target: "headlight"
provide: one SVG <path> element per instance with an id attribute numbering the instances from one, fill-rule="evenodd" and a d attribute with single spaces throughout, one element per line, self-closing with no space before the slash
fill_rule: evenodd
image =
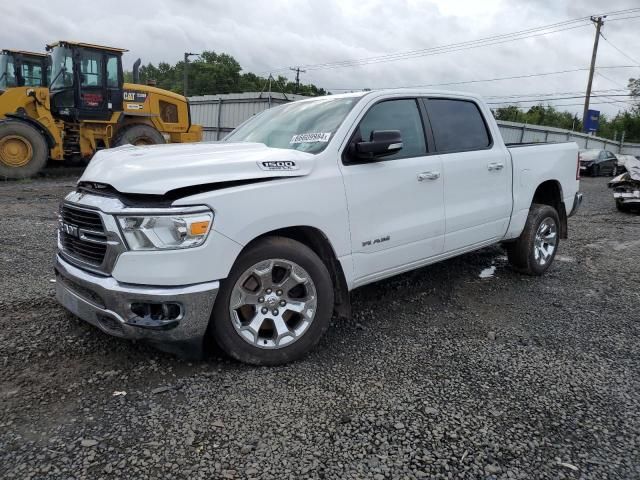
<path id="1" fill-rule="evenodd" d="M 202 213 L 185 214 L 129 215 L 117 217 L 121 229 L 129 248 L 133 250 L 155 250 L 178 249 L 196 247 L 204 243 L 211 228 L 213 217 L 212 212 L 200 212 Z"/>

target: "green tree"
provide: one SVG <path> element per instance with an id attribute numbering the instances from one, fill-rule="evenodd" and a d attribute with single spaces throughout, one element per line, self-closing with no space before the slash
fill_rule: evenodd
<path id="1" fill-rule="evenodd" d="M 242 68 L 233 56 L 223 53 L 217 53 L 213 51 L 204 51 L 197 59 L 189 62 L 188 69 L 188 95 L 209 95 L 266 90 L 269 82 L 267 78 L 248 72 L 242 72 Z M 156 66 L 150 63 L 140 68 L 140 82 L 145 83 L 153 83 L 160 88 L 183 94 L 183 87 L 184 61 L 180 61 L 173 65 L 162 62 Z M 295 93 L 296 89 L 295 82 L 289 81 L 285 76 L 272 79 L 271 88 L 273 92 Z M 302 95 L 313 96 L 327 95 L 327 91 L 314 85 L 299 85 L 298 93 Z M 132 72 L 125 72 L 125 81 L 132 81 Z"/>

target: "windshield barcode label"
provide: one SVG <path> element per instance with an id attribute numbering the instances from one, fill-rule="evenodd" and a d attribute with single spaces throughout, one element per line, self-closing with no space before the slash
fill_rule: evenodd
<path id="1" fill-rule="evenodd" d="M 305 134 L 294 135 L 289 144 L 309 143 L 320 142 L 328 142 L 332 133 L 307 133 Z"/>

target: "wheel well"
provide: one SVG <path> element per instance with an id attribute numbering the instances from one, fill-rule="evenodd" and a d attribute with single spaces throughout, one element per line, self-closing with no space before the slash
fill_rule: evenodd
<path id="1" fill-rule="evenodd" d="M 331 276 L 334 287 L 334 296 L 335 300 L 334 309 L 335 314 L 341 318 L 349 318 L 351 314 L 351 308 L 349 292 L 345 276 L 341 266 L 329 241 L 322 231 L 314 227 L 306 226 L 295 226 L 274 230 L 261 235 L 248 244 L 245 248 L 264 237 L 277 236 L 289 238 L 302 243 L 313 250 L 325 264 Z"/>
<path id="2" fill-rule="evenodd" d="M 49 149 L 54 147 L 56 143 L 54 138 L 48 129 L 41 123 L 37 120 L 26 115 L 14 114 L 5 114 L 6 117 L 15 120 L 23 122 L 30 125 L 40 132 L 44 137 Z"/>
<path id="3" fill-rule="evenodd" d="M 557 212 L 560 219 L 560 238 L 566 239 L 568 234 L 567 214 L 562 195 L 562 189 L 560 183 L 555 180 L 548 180 L 539 185 L 536 190 L 533 197 L 532 204 L 539 204 L 548 205 L 556 209 Z"/>

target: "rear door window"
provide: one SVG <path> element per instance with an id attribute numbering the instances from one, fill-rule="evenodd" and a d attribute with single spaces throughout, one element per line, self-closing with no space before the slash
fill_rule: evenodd
<path id="1" fill-rule="evenodd" d="M 443 153 L 487 149 L 493 144 L 483 117 L 477 105 L 471 101 L 451 99 L 429 99 L 425 102 L 434 137 L 436 152 Z"/>

